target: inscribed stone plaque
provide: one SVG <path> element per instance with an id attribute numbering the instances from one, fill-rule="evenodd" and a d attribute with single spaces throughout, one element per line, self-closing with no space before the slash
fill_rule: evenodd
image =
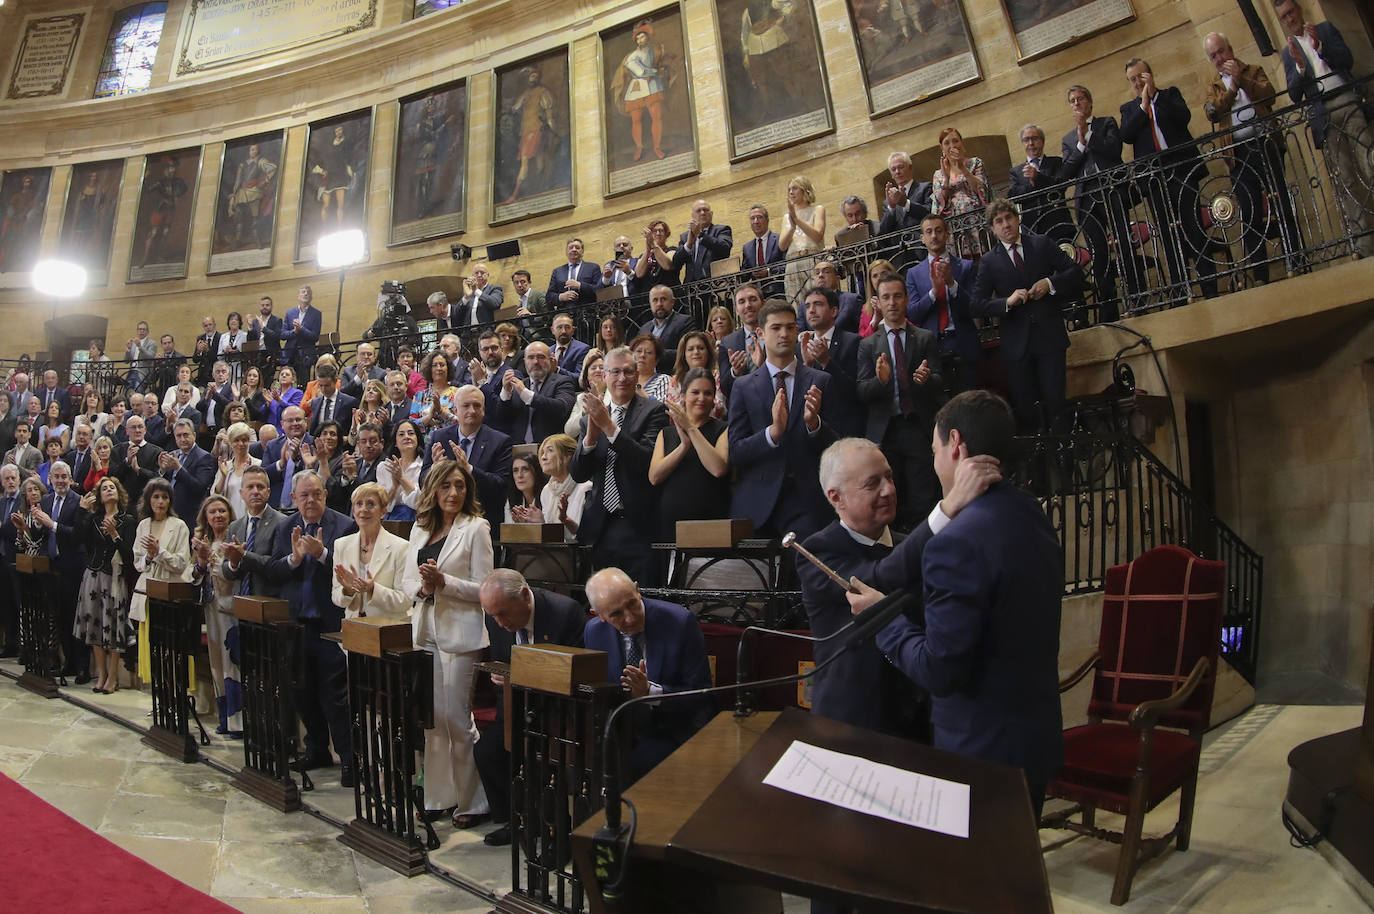
<path id="1" fill-rule="evenodd" d="M 67 80 L 85 18 L 85 12 L 73 12 L 57 15 L 25 18 L 23 33 L 7 93 L 8 99 L 20 99 L 66 95 Z"/>
<path id="2" fill-rule="evenodd" d="M 373 26 L 376 22 L 377 0 L 190 0 L 180 34 L 174 78 L 184 76 L 350 33 Z"/>

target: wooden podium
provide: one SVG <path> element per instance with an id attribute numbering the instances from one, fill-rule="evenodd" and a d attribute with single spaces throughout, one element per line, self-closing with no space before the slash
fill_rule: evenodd
<path id="1" fill-rule="evenodd" d="M 978 761 L 807 714 L 794 708 L 773 715 L 764 713 L 738 720 L 724 711 L 668 759 L 624 793 L 637 807 L 638 824 L 630 854 L 629 875 L 616 903 L 605 903 L 595 866 L 593 837 L 605 821 L 600 812 L 575 829 L 572 849 L 592 913 L 778 910 L 756 888 L 765 887 L 834 903 L 888 911 L 981 914 L 1046 914 L 1053 909 L 1035 822 L 1021 772 L 1007 766 Z M 764 785 L 763 778 L 794 740 L 970 785 L 970 838 L 957 838 L 852 811 Z"/>

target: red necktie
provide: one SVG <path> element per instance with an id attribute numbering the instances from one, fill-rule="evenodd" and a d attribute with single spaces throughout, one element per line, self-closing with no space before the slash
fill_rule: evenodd
<path id="1" fill-rule="evenodd" d="M 938 330 L 942 332 L 949 327 L 949 314 L 947 300 L 947 287 L 942 283 L 937 288 L 935 281 L 935 264 L 939 261 L 932 258 L 931 267 L 931 283 L 935 293 L 935 297 L 938 308 Z"/>
<path id="2" fill-rule="evenodd" d="M 1151 138 L 1155 151 L 1160 151 L 1162 148 L 1156 128 L 1156 120 L 1152 103 L 1145 106 L 1147 115 L 1150 125 L 1150 132 Z"/>
<path id="3" fill-rule="evenodd" d="M 757 241 L 757 246 L 756 265 L 760 266 L 764 265 L 764 240 L 760 237 Z"/>

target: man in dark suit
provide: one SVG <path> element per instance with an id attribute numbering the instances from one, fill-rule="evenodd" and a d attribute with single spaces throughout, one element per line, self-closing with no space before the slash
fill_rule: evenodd
<path id="1" fill-rule="evenodd" d="M 207 315 L 202 318 L 203 333 L 196 338 L 194 347 L 196 370 L 193 380 L 198 387 L 204 387 L 210 380 L 214 363 L 218 356 L 220 334 L 217 330 L 214 316 Z"/>
<path id="2" fill-rule="evenodd" d="M 754 283 L 745 283 L 736 289 L 734 295 L 735 312 L 738 328 L 726 336 L 719 345 L 718 361 L 722 394 L 729 398 L 735 379 L 748 374 L 764 361 L 761 330 L 758 314 L 764 303 L 762 287 Z"/>
<path id="3" fill-rule="evenodd" d="M 324 484 L 314 471 L 303 471 L 296 477 L 291 495 L 299 512 L 277 527 L 272 560 L 263 570 L 263 575 L 281 587 L 281 597 L 289 602 L 291 619 L 301 625 L 303 666 L 300 686 L 294 689 L 295 704 L 305 729 L 305 753 L 294 765 L 299 771 L 332 766 L 333 762 L 329 749 L 331 739 L 340 761 L 342 787 L 351 787 L 353 779 L 351 739 L 347 691 L 347 663 L 337 644 L 320 636 L 340 630 L 344 611 L 331 601 L 335 539 L 358 530 L 351 518 L 326 509 Z"/>
<path id="4" fill-rule="evenodd" d="M 631 697 L 709 687 L 710 681 L 709 663 L 700 626 L 690 612 L 680 605 L 642 598 L 638 586 L 625 571 L 615 566 L 599 570 L 587 581 L 586 594 L 596 618 L 587 621 L 583 641 L 588 649 L 607 652 L 607 680 L 620 681 Z M 711 719 L 714 706 L 706 695 L 634 709 L 628 724 L 632 739 L 630 776 L 622 781 L 624 786 L 640 778 L 673 752 Z"/>
<path id="5" fill-rule="evenodd" d="M 189 419 L 178 419 L 173 426 L 174 449 L 163 450 L 158 459 L 159 471 L 172 487 L 173 509 L 193 529 L 202 502 L 208 495 L 217 471 L 217 465 L 213 456 L 197 445 L 195 427 Z"/>
<path id="6" fill-rule="evenodd" d="M 173 334 L 163 334 L 159 341 L 160 350 L 152 363 L 146 383 L 146 389 L 155 391 L 158 401 L 165 395 L 166 391 L 177 383 L 179 368 L 186 362 L 186 357 L 176 349 Z"/>
<path id="7" fill-rule="evenodd" d="M 326 484 L 328 505 L 340 513 L 352 515 L 352 495 L 360 485 L 377 482 L 377 469 L 383 458 L 383 428 L 371 422 L 364 422 L 358 428 L 356 450 L 346 451 L 333 459 L 330 465 L 330 478 Z"/>
<path id="8" fill-rule="evenodd" d="M 1020 131 L 1020 139 L 1026 154 L 1026 162 L 1011 167 L 1009 173 L 1010 182 L 1008 196 L 1015 199 L 1035 232 L 1048 235 L 1060 243 L 1073 243 L 1077 231 L 1069 213 L 1062 188 L 1052 191 L 1047 189 L 1066 180 L 1062 157 L 1044 154 L 1045 135 L 1042 129 L 1034 124 L 1028 124 Z"/>
<path id="9" fill-rule="evenodd" d="M 355 365 L 344 370 L 340 390 L 360 403 L 367 382 L 371 380 L 385 381 L 386 371 L 376 364 L 376 350 L 372 343 L 362 342 L 357 345 Z"/>
<path id="10" fill-rule="evenodd" d="M 998 242 L 981 260 L 971 305 L 975 316 L 1000 318 L 1000 345 L 1018 425 L 1025 434 L 1050 426 L 1065 403 L 1065 352 L 1069 344 L 1063 316 L 1064 307 L 1075 300 L 1082 278 L 1080 268 L 1047 237 L 1021 232 L 1019 216 L 1013 204 L 1005 200 L 994 200 L 987 206 L 987 217 Z"/>
<path id="11" fill-rule="evenodd" d="M 876 291 L 882 322 L 859 346 L 857 398 L 866 406 L 865 437 L 882 447 L 897 475 L 897 528 L 905 532 L 914 528 L 939 498 L 938 481 L 934 476 L 928 438 L 936 412 L 945 400 L 940 374 L 937 335 L 910 323 L 907 316 L 908 303 L 905 280 L 893 273 L 878 278 Z"/>
<path id="12" fill-rule="evenodd" d="M 838 328 L 835 322 L 839 311 L 838 294 L 832 289 L 816 285 L 805 295 L 804 306 L 809 329 L 800 333 L 798 351 L 806 367 L 831 375 L 826 391 L 826 415 L 837 437 L 863 435 L 864 413 L 857 398 L 858 363 L 860 338 L 855 334 Z"/>
<path id="13" fill-rule="evenodd" d="M 63 422 L 67 422 L 72 415 L 72 403 L 70 393 L 64 388 L 58 386 L 58 374 L 54 369 L 49 369 L 44 372 L 42 385 L 36 393 L 43 407 L 44 416 L 50 404 L 55 401 L 59 403 Z"/>
<path id="14" fill-rule="evenodd" d="M 693 319 L 687 314 L 675 311 L 675 296 L 670 286 L 659 284 L 649 290 L 649 302 L 652 319 L 639 327 L 636 335 L 649 334 L 658 338 L 664 350 L 657 367 L 660 372 L 671 374 L 674 369 L 678 346 L 683 335 L 696 329 Z"/>
<path id="15" fill-rule="evenodd" d="M 337 368 L 325 362 L 316 369 L 316 388 L 319 393 L 310 403 L 310 433 L 317 436 L 320 426 L 325 422 L 333 421 L 337 423 L 342 431 L 341 436 L 351 430 L 353 413 L 358 404 L 357 400 L 339 390 Z"/>
<path id="16" fill-rule="evenodd" d="M 1085 86 L 1075 85 L 1068 89 L 1067 96 L 1076 125 L 1062 140 L 1062 179 L 1077 178 L 1074 205 L 1079 227 L 1091 253 L 1095 292 L 1101 321 L 1115 320 L 1119 315 L 1116 281 L 1119 269 L 1123 269 L 1128 292 L 1136 296 L 1143 288 L 1140 266 L 1130 245 L 1131 229 L 1128 211 L 1130 202 L 1126 195 L 1112 186 L 1111 177 L 1099 175 L 1122 164 L 1122 144 L 1118 126 L 1113 117 L 1092 117 L 1093 103 L 1091 92 Z M 1109 235 L 1115 239 L 1115 250 L 1109 242 Z"/>
<path id="17" fill-rule="evenodd" d="M 274 539 L 278 528 L 286 517 L 269 505 L 271 483 L 267 473 L 259 466 L 251 466 L 243 472 L 240 493 L 246 505 L 246 512 L 231 523 L 228 532 L 229 542 L 224 549 L 225 558 L 223 572 L 225 577 L 238 582 L 236 594 L 275 597 L 281 592 L 279 586 L 262 573 L 273 558 Z"/>
<path id="18" fill-rule="evenodd" d="M 1131 143 L 1137 160 L 1158 153 L 1159 172 L 1146 182 L 1146 191 L 1154 217 L 1155 229 L 1161 233 L 1176 297 L 1191 297 L 1188 264 L 1192 263 L 1199 276 L 1199 284 L 1206 298 L 1216 298 L 1215 264 L 1208 250 L 1208 238 L 1201 222 L 1199 182 L 1206 172 L 1189 128 L 1191 112 L 1178 87 L 1157 88 L 1149 63 L 1141 58 L 1131 58 L 1126 67 L 1126 75 L 1137 97 L 1121 105 L 1120 133 L 1123 141 Z"/>
<path id="19" fill-rule="evenodd" d="M 291 494 L 295 474 L 304 469 L 303 450 L 313 447 L 313 436 L 308 433 L 304 411 L 298 405 L 282 410 L 282 435 L 266 443 L 261 457 L 262 465 L 268 474 L 272 485 L 271 504 L 286 513 L 290 512 L 294 505 Z"/>
<path id="20" fill-rule="evenodd" d="M 146 439 L 146 426 L 143 417 L 131 414 L 124 422 L 128 435 L 128 440 L 116 446 L 112 452 L 109 473 L 121 482 L 129 496 L 130 504 L 138 504 L 147 482 L 158 475 L 161 448 Z"/>
<path id="21" fill-rule="evenodd" d="M 552 271 L 548 288 L 545 294 L 545 300 L 552 307 L 570 306 L 574 304 L 588 304 L 596 302 L 596 291 L 600 284 L 600 270 L 593 264 L 585 262 L 583 258 L 584 248 L 582 238 L 570 238 L 565 247 L 567 262 Z"/>
<path id="22" fill-rule="evenodd" d="M 142 415 L 145 422 L 146 440 L 156 444 L 161 448 L 170 441 L 169 437 L 170 431 L 165 420 L 164 414 L 159 410 L 160 396 L 151 394 L 145 394 L 142 403 Z"/>
<path id="23" fill-rule="evenodd" d="M 830 289 L 836 293 L 839 311 L 835 321 L 835 326 L 849 333 L 858 334 L 864 299 L 859 294 L 843 290 L 839 267 L 835 261 L 827 258 L 818 260 L 812 269 L 812 288 L 821 287 Z M 800 330 L 814 329 L 809 326 L 804 307 L 799 314 L 798 321 Z"/>
<path id="24" fill-rule="evenodd" d="M 510 275 L 515 294 L 512 305 L 517 308 L 517 315 L 521 320 L 527 340 L 539 339 L 547 342 L 549 337 L 549 326 L 547 313 L 551 308 L 543 290 L 532 289 L 532 278 L 528 270 L 518 269 Z"/>
<path id="25" fill-rule="evenodd" d="M 467 382 L 478 387 L 486 399 L 486 410 L 489 415 L 495 416 L 506 371 L 520 367 L 518 361 L 513 357 L 509 359 L 505 358 L 501 341 L 493 330 L 483 331 L 478 340 L 478 358 L 469 361 L 468 365 Z"/>
<path id="26" fill-rule="evenodd" d="M 752 236 L 741 244 L 741 271 L 753 271 L 750 278 L 764 285 L 770 295 L 781 294 L 782 286 L 779 268 L 769 268 L 775 264 L 781 264 L 786 258 L 786 252 L 780 249 L 778 233 L 770 230 L 768 210 L 762 205 L 757 203 L 749 209 L 748 216 Z"/>
<path id="27" fill-rule="evenodd" d="M 1039 820 L 1045 788 L 1063 761 L 1062 718 L 1058 687 L 1059 634 L 1063 588 L 1063 552 L 1042 507 L 1029 494 L 1006 483 L 997 483 L 971 502 L 925 545 L 921 563 L 925 607 L 922 621 L 899 616 L 877 635 L 877 646 L 891 663 L 931 694 L 933 742 L 936 748 L 1023 769 L 1035 817 Z M 952 491 L 959 464 L 974 456 L 1010 457 L 1016 426 L 1006 403 L 989 391 L 968 391 L 952 399 L 937 417 L 933 443 L 937 473 L 946 492 Z M 878 591 L 864 586 L 850 601 L 857 609 L 872 602 Z"/>
<path id="28" fill-rule="evenodd" d="M 14 565 L 14 557 L 16 553 L 15 529 L 9 519 L 23 503 L 19 494 L 20 472 L 14 464 L 5 464 L 0 470 L 0 521 L 4 522 L 0 530 L 0 628 L 4 635 L 4 645 L 0 652 L 0 658 L 13 658 L 19 655 L 19 600 Z"/>
<path id="29" fill-rule="evenodd" d="M 405 373 L 396 369 L 387 373 L 385 380 L 387 396 L 387 400 L 383 407 L 387 410 L 388 418 L 387 428 L 389 439 L 394 437 L 394 430 L 399 423 L 409 417 L 412 400 L 408 393 L 408 379 Z"/>
<path id="30" fill-rule="evenodd" d="M 971 260 L 957 257 L 948 250 L 949 232 L 944 216 L 932 213 L 922 221 L 922 238 L 928 255 L 907 270 L 905 282 L 909 301 L 907 315 L 909 322 L 934 334 L 938 341 L 939 362 L 934 364 L 944 383 L 946 394 L 952 394 L 977 386 L 976 372 L 981 349 L 977 328 L 972 319 L 969 305 L 976 278 L 976 266 Z"/>
<path id="31" fill-rule="evenodd" d="M 204 422 L 202 413 L 191 405 L 191 399 L 195 389 L 190 381 L 183 381 L 177 385 L 175 402 L 167 408 L 160 418 L 162 419 L 161 434 L 157 441 L 163 449 L 171 449 L 176 446 L 173 434 L 175 424 L 178 420 L 187 419 L 197 430 Z M 154 434 L 150 425 L 149 434 Z"/>
<path id="32" fill-rule="evenodd" d="M 835 242 L 838 246 L 840 234 L 861 225 L 867 229 L 870 237 L 876 237 L 879 233 L 879 223 L 869 218 L 868 204 L 863 197 L 856 195 L 849 195 L 842 200 L 842 212 L 845 222 L 844 226 L 836 233 Z"/>
<path id="33" fill-rule="evenodd" d="M 502 287 L 491 282 L 487 264 L 479 262 L 472 266 L 471 275 L 463 279 L 464 294 L 461 300 L 452 306 L 450 328 L 465 328 L 494 321 L 496 311 L 501 308 L 504 298 L 504 291 Z"/>
<path id="34" fill-rule="evenodd" d="M 668 417 L 664 405 L 636 393 L 636 371 L 631 354 L 627 347 L 617 347 L 606 354 L 604 362 L 610 407 L 592 393 L 581 394 L 585 417 L 579 443 L 569 468 L 575 481 L 594 483 L 587 496 L 578 533 L 579 542 L 591 546 L 592 568 L 622 567 L 640 581 L 656 582 L 658 572 L 651 546 L 657 526 L 656 497 L 648 479 L 648 467 L 659 431 L 667 425 Z"/>
<path id="35" fill-rule="evenodd" d="M 912 162 L 908 152 L 894 151 L 889 156 L 887 166 L 892 179 L 886 184 L 882 217 L 879 226 L 879 234 L 886 234 L 909 228 L 918 228 L 922 218 L 930 212 L 930 198 L 932 190 L 930 182 L 916 182 Z"/>
<path id="36" fill-rule="evenodd" d="M 254 316 L 247 327 L 248 341 L 257 341 L 260 345 L 260 351 L 265 357 L 260 361 L 270 367 L 282 363 L 281 341 L 283 326 L 282 318 L 272 313 L 273 301 L 271 297 L 265 295 L 260 298 L 258 315 Z"/>
<path id="37" fill-rule="evenodd" d="M 1367 150 L 1374 111 L 1355 83 L 1353 74 L 1354 58 L 1340 31 L 1331 23 L 1308 24 L 1296 0 L 1277 0 L 1274 8 L 1287 39 L 1281 53 L 1288 95 L 1296 105 L 1306 102 L 1313 142 L 1336 166 L 1330 170 L 1343 177 L 1332 186 L 1351 232 L 1369 230 L 1374 204 L 1374 165 Z M 1367 234 L 1354 242 L 1364 258 L 1374 256 L 1374 235 Z"/>
<path id="38" fill-rule="evenodd" d="M 320 310 L 312 307 L 313 291 L 309 285 L 302 285 L 298 291 L 298 306 L 287 310 L 280 335 L 283 342 L 283 362 L 293 367 L 300 378 L 307 378 L 316 360 L 316 345 L 322 329 L 322 315 Z"/>
<path id="39" fill-rule="evenodd" d="M 515 443 L 540 443 L 548 436 L 562 432 L 572 411 L 576 396 L 576 384 L 573 379 L 554 370 L 554 364 L 547 345 L 534 341 L 526 347 L 524 355 L 525 369 L 523 373 L 508 368 L 503 377 L 493 424 L 511 436 Z"/>
<path id="40" fill-rule="evenodd" d="M 486 616 L 485 621 L 490 643 L 490 661 L 509 663 L 513 645 L 548 644 L 581 647 L 587 616 L 581 604 L 566 596 L 540 588 L 532 588 L 517 570 L 499 568 L 489 573 L 481 584 L 479 599 Z M 491 810 L 492 820 L 500 826 L 483 839 L 488 846 L 504 846 L 510 844 L 510 756 L 503 739 L 505 726 L 504 701 L 498 701 L 496 718 L 485 730 L 474 748 L 474 758 Z M 505 678 L 493 674 L 492 681 L 499 689 L 505 686 Z"/>
<path id="41" fill-rule="evenodd" d="M 484 423 L 486 401 L 480 390 L 469 385 L 459 389 L 455 399 L 456 423 L 432 433 L 425 453 L 421 473 L 422 481 L 435 461 L 450 459 L 464 463 L 476 482 L 480 501 L 486 514 L 494 519 L 499 516 L 510 479 L 512 443 L 509 436 Z M 493 537 L 499 535 L 499 520 L 492 524 Z"/>
<path id="42" fill-rule="evenodd" d="M 225 360 L 216 360 L 212 370 L 212 379 L 206 386 L 200 401 L 205 424 L 211 431 L 228 428 L 225 419 L 225 411 L 228 405 L 237 395 L 230 381 L 230 366 Z"/>
<path id="43" fill-rule="evenodd" d="M 86 563 L 81 517 L 84 510 L 80 505 L 81 495 L 71 484 L 70 466 L 59 460 L 49 467 L 49 481 L 52 491 L 42 499 L 39 521 L 50 528 L 46 553 L 53 559 L 53 569 L 57 575 L 57 593 L 58 601 L 57 632 L 62 642 L 65 661 L 62 672 L 64 676 L 75 676 L 76 686 L 90 682 L 89 665 L 90 649 L 74 632 L 75 614 Z"/>
<path id="44" fill-rule="evenodd" d="M 829 413 L 829 404 L 823 397 L 832 376 L 803 365 L 795 353 L 798 334 L 795 309 L 784 300 L 772 299 L 760 311 L 765 360 L 763 367 L 736 381 L 729 402 L 729 463 L 737 472 L 730 516 L 750 519 L 760 536 L 780 537 L 793 530 L 803 538 L 823 526 L 829 509 L 816 482 L 820 453 L 835 439 L 834 430 L 823 421 L 822 409 Z"/>
<path id="45" fill-rule="evenodd" d="M 91 445 L 93 432 L 91 426 L 86 421 L 78 421 L 74 426 L 72 437 L 72 448 L 62 457 L 70 469 L 73 488 L 84 494 L 85 489 L 81 482 L 85 480 L 92 466 L 93 451 Z"/>
<path id="46" fill-rule="evenodd" d="M 568 313 L 560 313 L 553 318 L 553 342 L 549 344 L 558 372 L 577 381 L 580 377 L 583 362 L 590 349 L 589 345 L 573 337 L 575 326 L 573 318 Z"/>
<path id="47" fill-rule="evenodd" d="M 694 202 L 687 230 L 681 234 L 679 245 L 674 253 L 670 270 L 674 272 L 685 265 L 684 282 L 710 278 L 712 262 L 729 258 L 733 244 L 733 234 L 730 226 L 714 224 L 712 209 L 707 201 L 700 199 Z"/>

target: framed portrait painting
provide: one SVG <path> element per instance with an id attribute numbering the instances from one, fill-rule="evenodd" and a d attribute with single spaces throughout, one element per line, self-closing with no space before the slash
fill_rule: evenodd
<path id="1" fill-rule="evenodd" d="M 131 283 L 185 278 L 187 274 L 192 220 L 201 167 L 202 151 L 198 146 L 145 156 L 139 193 L 127 279 Z"/>
<path id="2" fill-rule="evenodd" d="M 215 202 L 213 235 L 207 272 L 213 274 L 270 267 L 273 261 L 273 250 L 285 141 L 285 130 L 226 141 L 224 147 Z"/>
<path id="3" fill-rule="evenodd" d="M 32 268 L 38 257 L 51 178 L 51 167 L 5 171 L 0 182 L 0 286 L 7 287 L 27 286 Z"/>
<path id="4" fill-rule="evenodd" d="M 465 227 L 465 183 L 468 101 L 467 81 L 459 81 L 400 99 L 392 174 L 391 209 L 388 244 L 395 245 L 462 232 Z"/>
<path id="5" fill-rule="evenodd" d="M 833 132 L 834 119 L 812 0 L 716 0 L 713 4 L 722 62 L 730 161 L 756 156 Z"/>
<path id="6" fill-rule="evenodd" d="M 125 167 L 125 159 L 76 164 L 72 167 L 62 218 L 58 248 L 63 258 L 86 268 L 88 285 L 101 286 L 108 284 L 110 258 L 113 246 L 114 228 Z"/>
<path id="7" fill-rule="evenodd" d="M 1116 26 L 1133 20 L 1135 16 L 1130 0 L 1002 0 L 1003 9 L 1010 27 L 1020 63 L 1024 63 Z"/>
<path id="8" fill-rule="evenodd" d="M 673 5 L 601 32 L 599 52 L 602 83 L 603 138 L 605 195 L 612 196 L 672 180 L 699 170 L 691 78 L 680 6 Z"/>
<path id="9" fill-rule="evenodd" d="M 493 82 L 494 92 L 493 108 L 497 121 L 494 133 L 492 225 L 571 207 L 574 200 L 572 161 L 573 118 L 584 124 L 595 124 L 595 112 L 573 112 L 571 102 L 568 46 L 562 46 L 554 50 L 495 70 Z"/>
<path id="10" fill-rule="evenodd" d="M 864 79 L 870 116 L 878 116 L 979 81 L 981 73 L 961 0 L 945 0 L 941 3 L 909 0 L 846 0 L 860 59 L 860 69 Z"/>
<path id="11" fill-rule="evenodd" d="M 301 186 L 294 261 L 298 263 L 314 259 L 317 240 L 322 236 L 349 229 L 366 230 L 366 209 L 372 138 L 373 110 L 369 108 L 313 122 L 308 126 L 306 152 Z"/>

